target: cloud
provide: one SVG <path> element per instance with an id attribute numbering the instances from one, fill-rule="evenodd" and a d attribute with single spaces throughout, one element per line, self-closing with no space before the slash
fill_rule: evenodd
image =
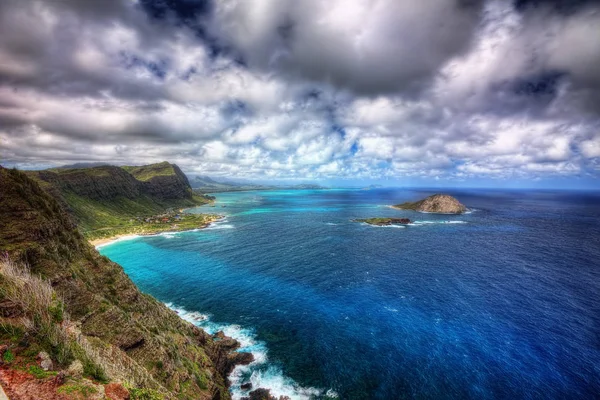
<path id="1" fill-rule="evenodd" d="M 176 0 L 119 0 L 82 2 L 73 0 L 8 0 L 0 3 L 0 156 L 3 164 L 32 167 L 92 161 L 134 164 L 168 160 L 181 164 L 185 172 L 252 179 L 372 179 L 396 181 L 494 179 L 535 179 L 560 176 L 593 176 L 600 174 L 600 30 L 600 7 L 593 1 L 561 2 L 483 0 L 355 1 L 228 0 L 200 1 Z"/>
<path id="2" fill-rule="evenodd" d="M 481 1 L 447 1 L 429 0 L 417 2 L 406 0 L 382 0 L 375 3 L 365 0 L 351 2 L 336 0 L 325 3 L 317 0 L 311 0 L 300 3 L 290 0 L 224 0 L 215 3 L 214 29 L 224 45 L 232 47 L 249 66 L 291 77 L 321 82 L 362 94 L 370 94 L 420 88 L 448 58 L 466 49 L 477 24 Z"/>

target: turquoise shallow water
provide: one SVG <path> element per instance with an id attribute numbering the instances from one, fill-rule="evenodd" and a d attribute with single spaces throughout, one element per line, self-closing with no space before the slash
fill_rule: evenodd
<path id="1" fill-rule="evenodd" d="M 600 384 L 600 193 L 497 191 L 470 190 L 452 193 L 474 211 L 460 216 L 424 214 L 389 209 L 384 205 L 422 198 L 431 192 L 381 189 L 250 192 L 217 194 L 217 207 L 193 210 L 224 213 L 227 219 L 204 230 L 130 239 L 100 248 L 101 252 L 120 264 L 139 287 L 179 311 L 181 316 L 211 331 L 224 330 L 241 341 L 245 350 L 254 352 L 258 362 L 234 371 L 232 391 L 237 399 L 245 394 L 238 385 L 246 380 L 293 398 L 394 399 L 406 398 L 475 399 L 520 398 L 598 398 Z M 404 216 L 416 221 L 408 227 L 374 227 L 349 221 L 355 217 Z"/>

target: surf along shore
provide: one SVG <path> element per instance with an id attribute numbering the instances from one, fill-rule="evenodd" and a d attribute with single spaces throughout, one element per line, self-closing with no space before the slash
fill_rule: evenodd
<path id="1" fill-rule="evenodd" d="M 133 238 L 141 236 L 151 236 L 168 232 L 178 232 L 189 231 L 206 228 L 215 222 L 224 220 L 226 217 L 222 215 L 210 214 L 198 214 L 182 213 L 181 215 L 177 214 L 171 218 L 161 216 L 146 218 L 133 224 L 124 227 L 103 229 L 100 234 L 97 230 L 95 237 L 88 237 L 88 242 L 95 247 L 103 246 L 113 242 L 127 238 Z"/>

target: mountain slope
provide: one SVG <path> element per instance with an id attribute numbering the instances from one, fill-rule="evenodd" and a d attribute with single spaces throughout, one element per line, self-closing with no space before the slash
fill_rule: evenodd
<path id="1" fill-rule="evenodd" d="M 141 293 L 118 265 L 101 256 L 85 240 L 73 220 L 56 199 L 49 195 L 38 183 L 21 172 L 0 167 L 0 252 L 13 262 L 27 264 L 34 275 L 45 278 L 64 302 L 64 308 L 71 320 L 60 318 L 55 323 L 66 324 L 76 332 L 77 343 L 87 351 L 80 357 L 76 353 L 62 357 L 54 346 L 46 343 L 23 322 L 18 311 L 15 318 L 5 311 L 17 306 L 7 293 L 15 293 L 5 272 L 0 273 L 0 330 L 4 332 L 20 332 L 16 340 L 3 338 L 3 343 L 28 355 L 34 345 L 48 352 L 60 366 L 64 367 L 75 358 L 82 358 L 95 367 L 87 370 L 96 372 L 90 377 L 127 382 L 135 387 L 154 389 L 163 398 L 202 399 L 229 399 L 225 376 L 237 361 L 249 362 L 251 355 L 240 353 L 229 353 L 238 346 L 234 340 L 216 340 L 203 331 L 180 319 L 175 313 L 150 296 Z"/>
<path id="2" fill-rule="evenodd" d="M 168 209 L 187 208 L 209 203 L 210 199 L 193 192 L 185 175 L 176 165 L 165 162 L 145 166 L 131 167 L 101 166 L 86 168 L 64 168 L 27 172 L 34 178 L 73 215 L 86 236 L 95 235 L 91 232 L 101 229 L 109 229 L 126 228 L 131 222 L 131 218 L 146 217 L 161 213 Z"/>

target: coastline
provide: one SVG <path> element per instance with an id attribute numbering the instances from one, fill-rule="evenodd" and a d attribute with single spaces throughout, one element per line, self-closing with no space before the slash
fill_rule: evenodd
<path id="1" fill-rule="evenodd" d="M 194 231 L 196 230 L 208 228 L 211 224 L 225 220 L 227 216 L 219 216 L 221 217 L 212 220 L 202 225 L 193 228 L 175 229 L 171 226 L 168 227 L 168 229 L 160 230 L 154 230 L 146 232 L 142 232 L 138 233 L 134 232 L 128 232 L 110 237 L 88 240 L 88 242 L 97 249 L 104 246 L 111 244 L 118 241 L 132 239 L 143 236 L 155 236 L 160 234 L 169 233 L 174 233 Z"/>

